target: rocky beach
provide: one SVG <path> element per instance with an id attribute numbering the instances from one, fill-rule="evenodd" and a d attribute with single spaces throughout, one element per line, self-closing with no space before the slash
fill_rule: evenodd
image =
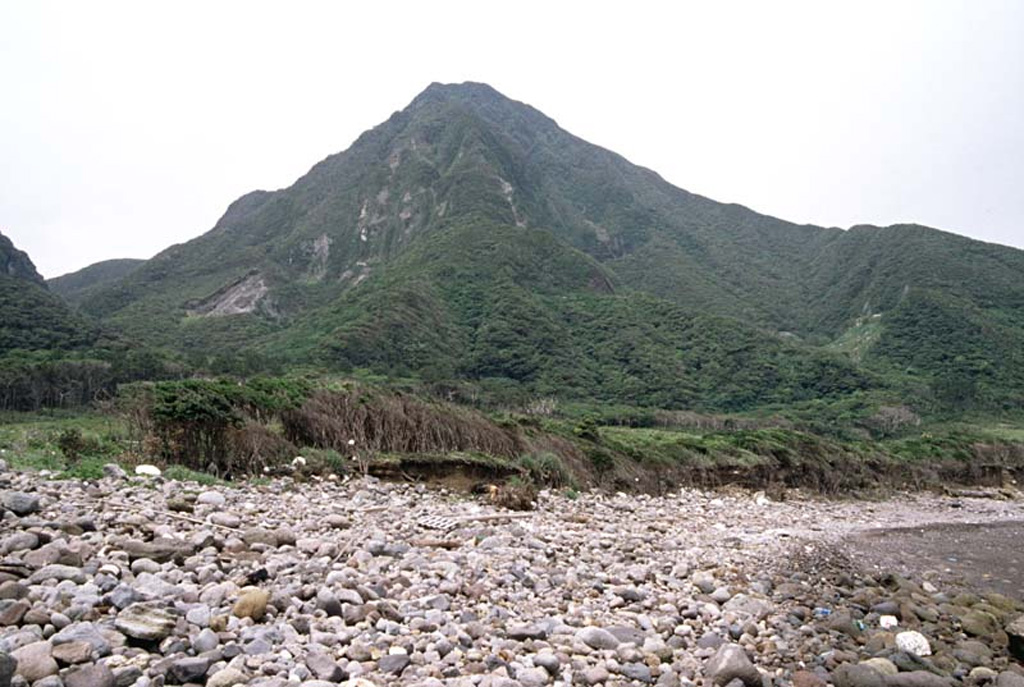
<path id="1" fill-rule="evenodd" d="M 553 685 L 627 685 L 750 687 L 953 687 L 961 684 L 1024 687 L 1024 615 L 1015 549 L 1024 503 L 1006 492 L 958 495 L 898 494 L 884 500 L 828 500 L 790 493 L 783 502 L 745 491 L 677 491 L 666 496 L 540 492 L 534 511 L 505 512 L 485 500 L 437 487 L 356 479 L 280 478 L 268 482 L 204 485 L 127 474 L 111 465 L 101 481 L 58 480 L 44 474 L 3 470 L 0 545 L 0 685 L 47 687 L 294 685 L 518 687 Z M 938 532 L 929 546 L 913 547 L 930 532 Z"/>

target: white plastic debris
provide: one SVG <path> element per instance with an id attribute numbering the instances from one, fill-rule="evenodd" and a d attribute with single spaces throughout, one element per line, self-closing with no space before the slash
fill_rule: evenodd
<path id="1" fill-rule="evenodd" d="M 139 476 L 150 477 L 159 477 L 162 473 L 158 467 L 150 464 L 137 465 L 135 469 L 135 474 Z"/>
<path id="2" fill-rule="evenodd" d="M 291 464 L 293 468 L 297 468 L 306 466 L 307 462 L 303 456 L 297 456 L 292 460 Z"/>
<path id="3" fill-rule="evenodd" d="M 932 651 L 929 642 L 921 633 L 914 631 L 905 631 L 896 635 L 895 640 L 897 648 L 901 651 L 921 657 L 931 655 Z"/>

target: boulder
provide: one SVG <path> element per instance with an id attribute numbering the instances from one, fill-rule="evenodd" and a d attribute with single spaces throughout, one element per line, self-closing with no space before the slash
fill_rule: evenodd
<path id="1" fill-rule="evenodd" d="M 735 644 L 723 644 L 705 666 L 705 674 L 711 678 L 713 684 L 719 687 L 723 687 L 738 678 L 746 687 L 759 687 L 762 683 L 761 674 L 751 661 L 742 647 Z"/>

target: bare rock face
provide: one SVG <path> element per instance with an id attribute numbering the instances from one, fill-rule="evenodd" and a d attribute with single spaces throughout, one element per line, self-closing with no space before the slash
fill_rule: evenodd
<path id="1" fill-rule="evenodd" d="M 233 315 L 253 313 L 268 294 L 269 289 L 263 276 L 258 273 L 253 273 L 240 280 L 225 287 L 187 310 L 190 316 L 213 317 L 220 317 Z"/>

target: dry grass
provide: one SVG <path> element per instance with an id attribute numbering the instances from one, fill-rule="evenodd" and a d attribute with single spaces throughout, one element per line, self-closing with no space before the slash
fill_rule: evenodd
<path id="1" fill-rule="evenodd" d="M 522 452 L 523 447 L 518 432 L 501 426 L 475 411 L 449 404 L 427 402 L 407 396 L 387 395 L 361 390 L 347 392 L 320 392 L 307 401 L 300 409 L 285 412 L 282 416 L 285 435 L 293 444 L 348 451 L 351 439 L 359 449 L 398 454 L 420 453 L 477 452 L 504 458 L 514 458 Z"/>

